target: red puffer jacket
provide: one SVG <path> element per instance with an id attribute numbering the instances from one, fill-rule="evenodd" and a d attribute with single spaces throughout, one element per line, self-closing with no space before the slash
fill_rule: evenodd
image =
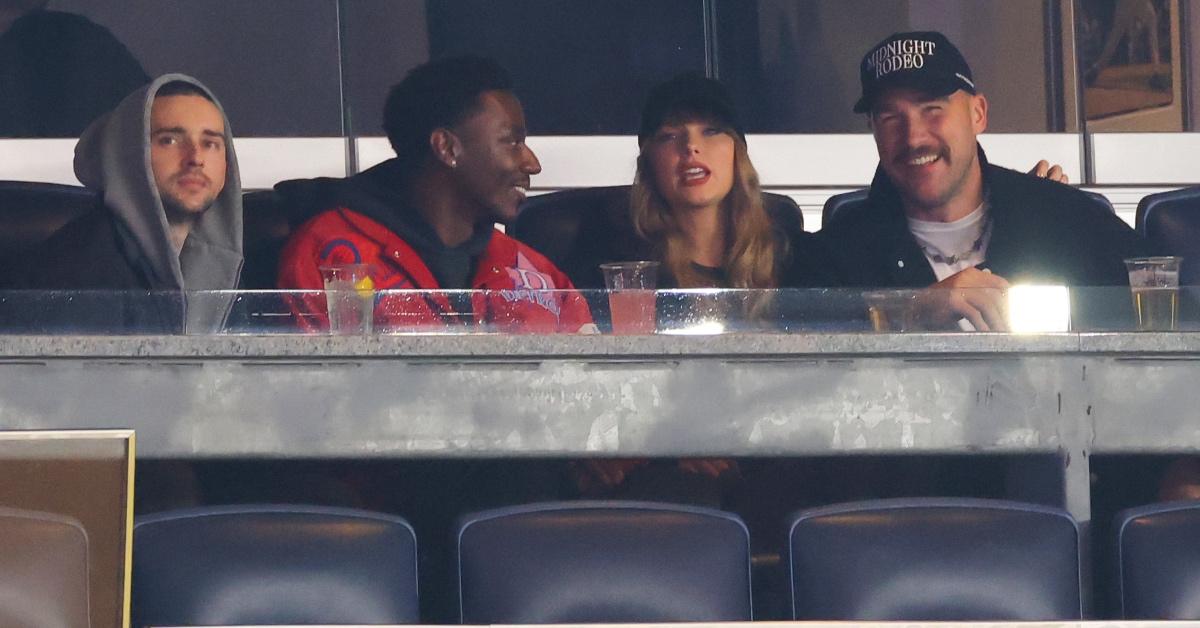
<path id="1" fill-rule="evenodd" d="M 587 333 L 595 331 L 588 305 L 566 276 L 541 254 L 496 230 L 483 253 L 470 286 L 476 291 L 456 301 L 453 293 L 400 293 L 375 296 L 375 329 L 382 332 L 452 331 L 455 325 L 481 325 L 484 330 L 508 333 Z M 434 276 L 416 252 L 396 234 L 366 216 L 344 208 L 323 212 L 303 224 L 292 234 L 281 255 L 278 288 L 288 290 L 323 290 L 323 280 L 318 267 L 335 264 L 368 263 L 376 290 L 440 290 Z M 329 329 L 324 295 L 308 295 L 291 300 L 301 326 L 313 332 Z"/>

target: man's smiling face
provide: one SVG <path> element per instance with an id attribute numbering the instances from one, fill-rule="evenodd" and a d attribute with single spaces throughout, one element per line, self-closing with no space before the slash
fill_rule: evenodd
<path id="1" fill-rule="evenodd" d="M 871 123 L 882 168 L 899 191 L 906 204 L 924 211 L 932 211 L 947 206 L 970 192 L 968 183 L 979 168 L 976 147 L 976 136 L 987 128 L 987 100 L 981 95 L 973 95 L 960 90 L 946 96 L 933 96 L 911 88 L 891 88 L 877 98 L 871 113 Z"/>

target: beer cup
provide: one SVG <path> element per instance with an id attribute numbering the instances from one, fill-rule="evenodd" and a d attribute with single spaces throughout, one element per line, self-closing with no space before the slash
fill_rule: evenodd
<path id="1" fill-rule="evenodd" d="M 1157 257 L 1133 258 L 1125 259 L 1139 331 L 1172 331 L 1177 329 L 1179 290 L 1179 273 L 1182 257 Z"/>
<path id="2" fill-rule="evenodd" d="M 863 293 L 872 327 L 875 332 L 908 332 L 916 329 L 916 298 L 919 291 L 913 290 L 878 290 Z"/>

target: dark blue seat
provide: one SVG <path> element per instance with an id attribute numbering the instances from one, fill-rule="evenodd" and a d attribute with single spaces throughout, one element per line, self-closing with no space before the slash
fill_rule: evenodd
<path id="1" fill-rule="evenodd" d="M 75 519 L 55 514 L 12 508 L 0 507 L 0 626 L 54 626 L 81 628 L 89 627 L 89 584 L 88 539 L 84 527 Z"/>
<path id="2" fill-rule="evenodd" d="M 868 189 L 864 188 L 831 196 L 826 201 L 822 210 L 822 226 L 832 223 L 841 212 L 860 205 L 865 202 L 868 194 Z M 1107 197 L 1100 193 L 1084 190 L 1080 190 L 1085 194 L 1112 213 L 1116 212 L 1115 208 Z"/>
<path id="3" fill-rule="evenodd" d="M 81 215 L 95 206 L 97 198 L 93 192 L 83 187 L 48 183 L 20 181 L 0 181 L 0 258 L 18 258 L 21 253 L 42 243 L 66 223 Z M 4 278 L 0 276 L 0 285 L 4 284 Z"/>
<path id="4" fill-rule="evenodd" d="M 134 527 L 133 625 L 348 624 L 382 624 L 415 623 L 419 620 L 417 592 L 416 541 L 412 528 L 400 517 L 349 509 L 284 505 L 255 505 L 188 509 L 142 517 Z"/>
<path id="5" fill-rule="evenodd" d="M 1147 238 L 1155 254 L 1184 256 L 1185 260 L 1180 270 L 1182 285 L 1200 285 L 1200 186 L 1176 190 L 1148 195 L 1139 202 L 1135 222 L 1137 231 Z"/>
<path id="6" fill-rule="evenodd" d="M 822 227 L 829 224 L 842 212 L 850 208 L 858 206 L 865 202 L 869 191 L 866 187 L 861 189 L 855 190 L 830 196 L 823 205 L 822 212 Z"/>
<path id="7" fill-rule="evenodd" d="M 1162 503 L 1125 510 L 1117 514 L 1114 526 L 1117 550 L 1116 563 L 1121 617 L 1131 619 L 1200 620 L 1200 536 L 1200 501 Z"/>
<path id="8" fill-rule="evenodd" d="M 458 527 L 457 546 L 461 620 L 463 624 L 720 621 L 751 620 L 749 534 L 743 522 L 736 515 L 703 508 L 638 502 L 580 502 L 529 505 L 492 510 L 465 516 Z"/>
<path id="9" fill-rule="evenodd" d="M 1082 618 L 1077 524 L 1063 509 L 994 500 L 937 498 L 913 498 L 849 503 L 799 512 L 791 517 L 788 541 L 794 619 L 805 620 L 924 621 L 1017 621 L 1076 620 Z"/>
<path id="10" fill-rule="evenodd" d="M 627 212 L 629 206 L 630 186 L 613 186 L 571 189 L 529 197 L 523 204 L 517 217 L 509 230 L 510 235 L 534 248 L 560 267 L 565 263 L 580 236 L 580 228 L 591 218 L 614 214 L 613 222 L 617 222 L 617 215 Z"/>

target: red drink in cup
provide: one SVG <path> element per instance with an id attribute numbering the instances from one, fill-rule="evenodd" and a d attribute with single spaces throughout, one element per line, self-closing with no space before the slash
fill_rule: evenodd
<path id="1" fill-rule="evenodd" d="M 601 264 L 609 294 L 609 302 L 613 331 L 617 335 L 637 335 L 652 334 L 656 332 L 655 287 L 659 263 L 650 261 L 632 261 Z"/>
<path id="2" fill-rule="evenodd" d="M 655 307 L 655 292 L 651 290 L 623 290 L 610 292 L 609 301 L 613 330 L 615 334 L 626 335 L 653 334 L 656 330 Z"/>

